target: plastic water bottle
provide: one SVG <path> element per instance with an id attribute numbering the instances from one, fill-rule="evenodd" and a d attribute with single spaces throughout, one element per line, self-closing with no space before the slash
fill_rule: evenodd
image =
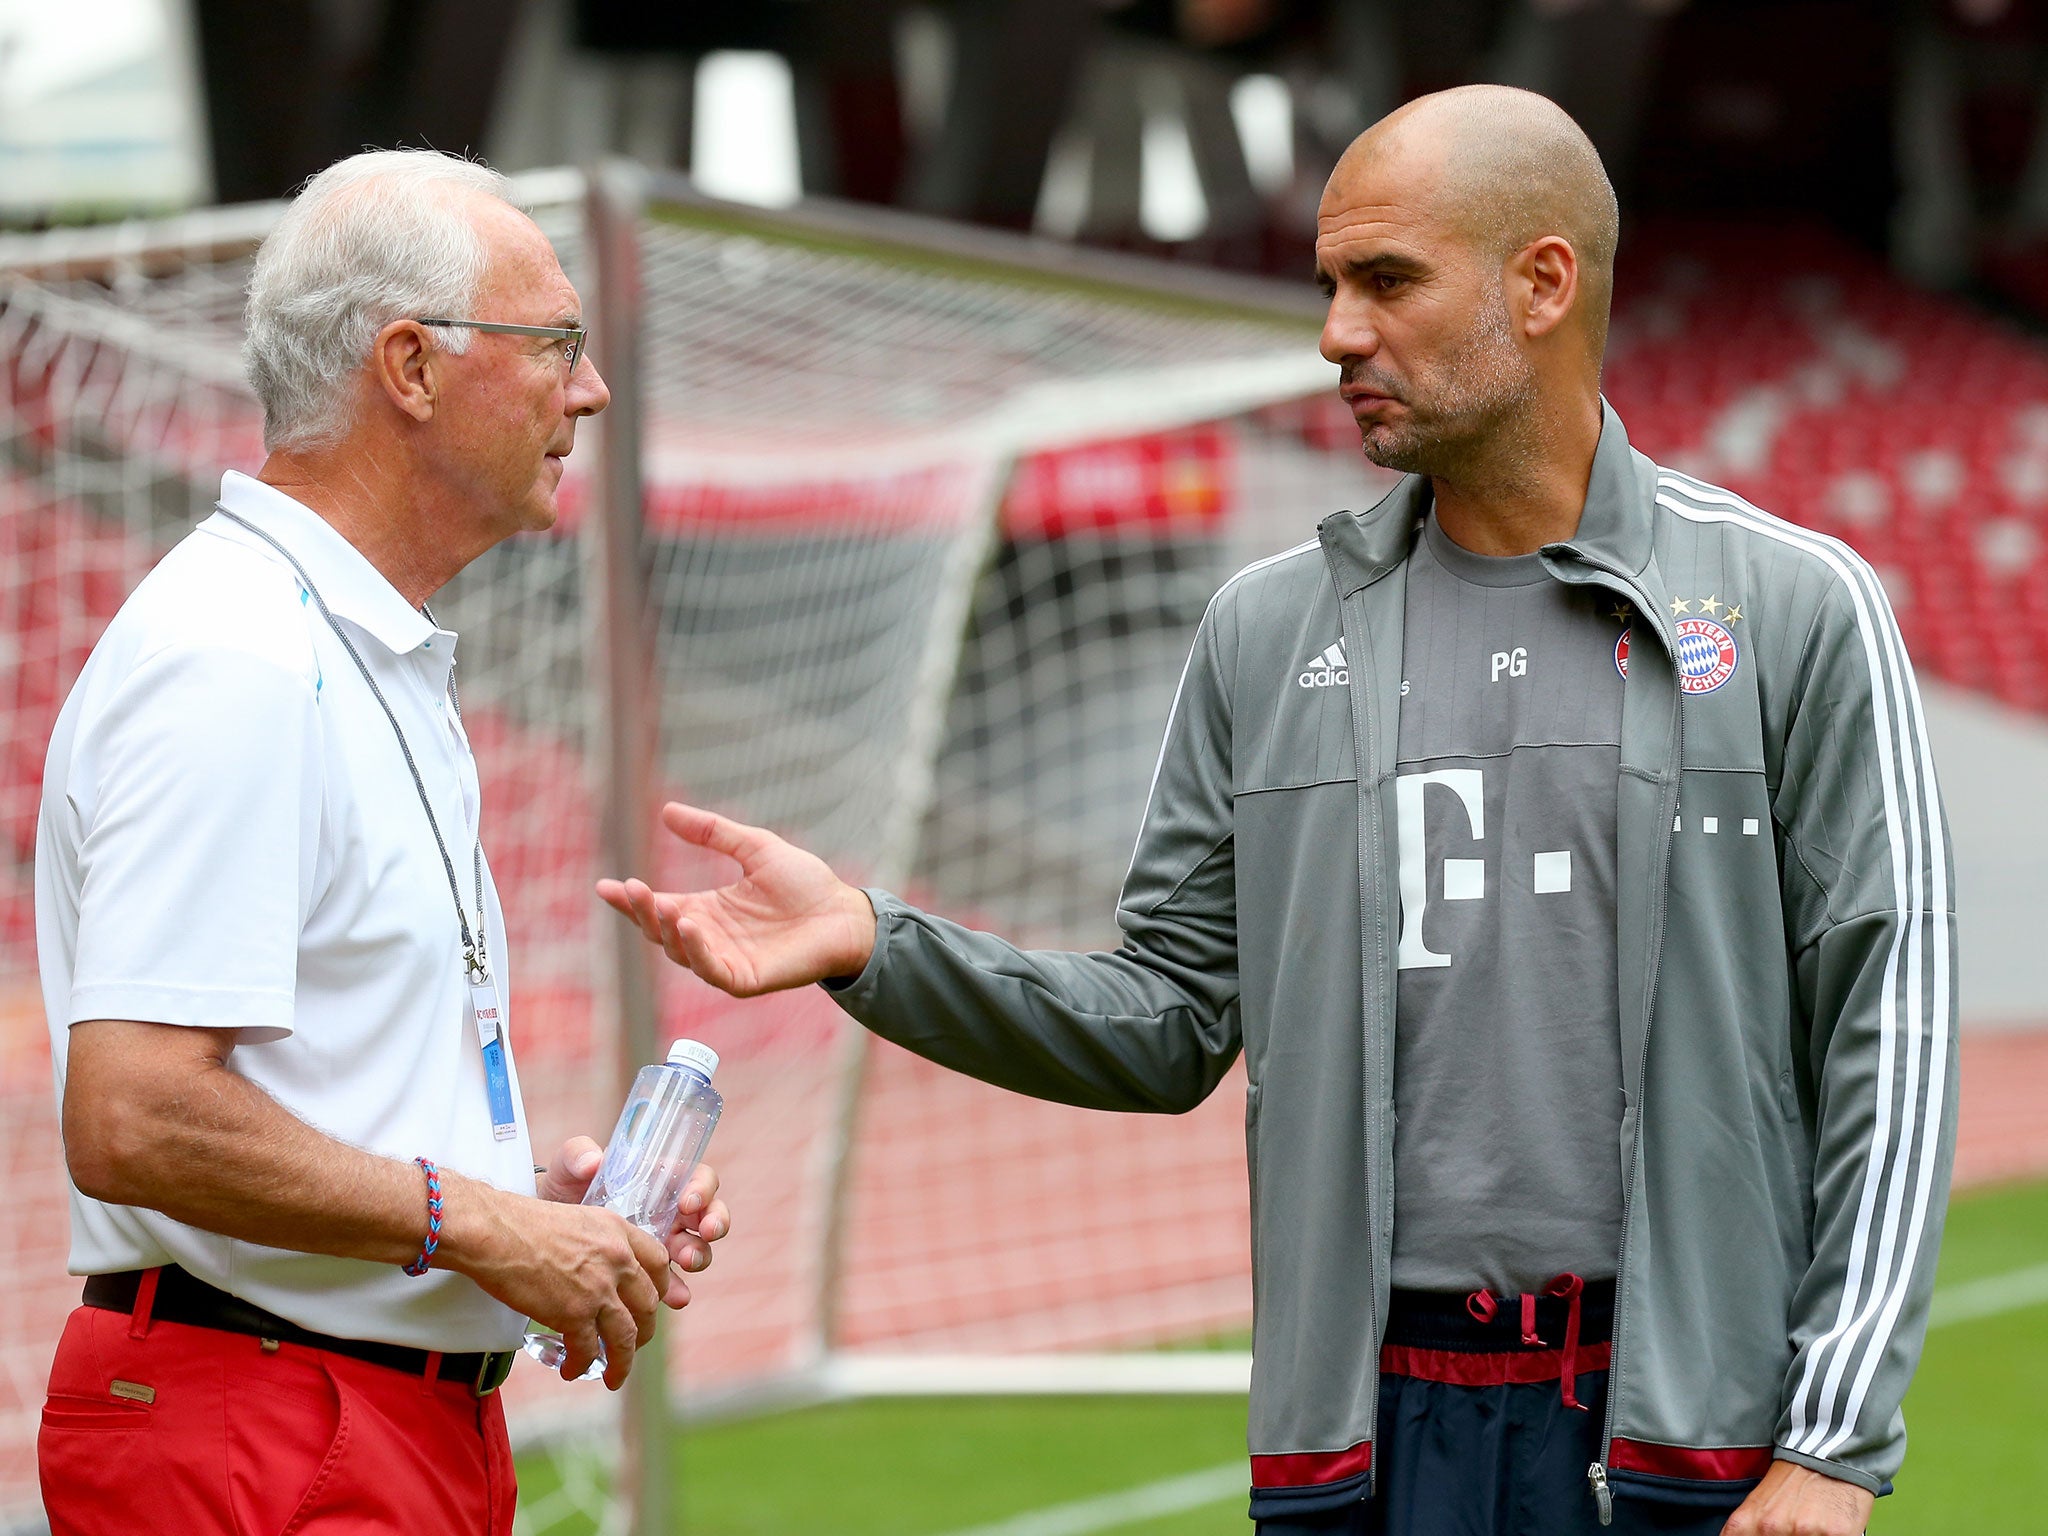
<path id="1" fill-rule="evenodd" d="M 718 1065 L 717 1053 L 697 1041 L 679 1040 L 670 1048 L 665 1062 L 644 1067 L 637 1076 L 583 1204 L 604 1206 L 664 1243 L 674 1225 L 686 1182 L 703 1155 L 724 1105 L 710 1081 Z M 525 1335 L 525 1352 L 551 1369 L 558 1369 L 569 1353 L 565 1339 L 553 1330 L 530 1320 Z M 597 1359 L 579 1380 L 600 1376 L 606 1361 L 601 1344 Z"/>

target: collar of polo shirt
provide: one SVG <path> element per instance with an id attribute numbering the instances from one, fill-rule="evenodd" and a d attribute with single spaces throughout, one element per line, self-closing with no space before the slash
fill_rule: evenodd
<path id="1" fill-rule="evenodd" d="M 328 522 L 290 496 L 249 475 L 229 471 L 222 480 L 221 504 L 228 510 L 272 535 L 302 564 L 332 612 L 354 624 L 397 655 L 415 651 L 433 640 L 438 628 L 422 612 L 411 607 L 388 579 Z M 260 541 L 221 518 L 217 531 L 231 538 L 260 547 Z"/>

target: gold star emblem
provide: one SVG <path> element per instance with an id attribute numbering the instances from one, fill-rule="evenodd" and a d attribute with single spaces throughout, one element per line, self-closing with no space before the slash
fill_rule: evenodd
<path id="1" fill-rule="evenodd" d="M 1717 616 L 1721 608 L 1727 605 L 1719 604 L 1717 593 L 1704 600 L 1699 601 L 1701 610 L 1712 616 Z"/>
<path id="2" fill-rule="evenodd" d="M 1673 615 L 1675 616 L 1690 612 L 1691 604 L 1688 599 L 1674 598 L 1671 605 Z"/>
<path id="3" fill-rule="evenodd" d="M 1742 614 L 1739 605 L 1728 605 L 1727 618 L 1731 623 L 1742 618 Z"/>
<path id="4" fill-rule="evenodd" d="M 1633 616 L 1632 606 L 1627 602 L 1617 602 L 1610 617 L 1623 622 L 1629 622 Z"/>

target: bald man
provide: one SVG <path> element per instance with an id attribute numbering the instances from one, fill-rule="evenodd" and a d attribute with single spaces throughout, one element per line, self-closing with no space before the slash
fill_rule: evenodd
<path id="1" fill-rule="evenodd" d="M 1316 270 L 1331 303 L 1322 341 L 1372 460 L 1408 476 L 1371 512 L 1328 516 L 1310 543 L 1239 572 L 1209 606 L 1180 686 L 1109 954 L 1032 953 L 837 880 L 821 862 L 763 831 L 672 804 L 670 830 L 739 862 L 735 884 L 685 896 L 608 882 L 601 891 L 677 961 L 737 995 L 820 982 L 869 1029 L 938 1062 L 1020 1092 L 1105 1109 L 1182 1112 L 1245 1056 L 1255 1284 L 1251 1515 L 1264 1535 L 1596 1532 L 1856 1536 L 1903 1459 L 1901 1404 L 1925 1326 L 1951 1157 L 1955 1100 L 1953 909 L 1944 828 L 1911 670 L 1878 581 L 1854 553 L 1637 454 L 1599 392 L 1617 228 L 1614 197 L 1591 143 L 1556 106 L 1525 92 L 1475 87 L 1418 100 L 1361 136 L 1333 173 L 1320 209 Z"/>

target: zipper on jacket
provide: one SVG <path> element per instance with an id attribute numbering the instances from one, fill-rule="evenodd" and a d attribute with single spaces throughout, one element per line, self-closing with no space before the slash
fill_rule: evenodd
<path id="1" fill-rule="evenodd" d="M 1625 1183 L 1620 1229 L 1614 1321 L 1607 1400 L 1603 1422 L 1602 1455 L 1611 1459 L 1626 1356 L 1628 1256 L 1634 1195 L 1641 1178 L 1645 1132 L 1645 1110 L 1642 1088 L 1647 1079 L 1650 1040 L 1652 1036 L 1666 920 L 1672 823 L 1678 811 L 1682 773 L 1684 733 L 1682 699 L 1674 713 L 1674 774 L 1660 805 L 1659 831 L 1661 852 L 1657 864 L 1651 912 L 1652 938 L 1640 1076 L 1637 1085 L 1633 1166 Z M 1611 1523 L 1611 1499 L 1603 1465 L 1594 1489 L 1603 1527 Z"/>
<path id="2" fill-rule="evenodd" d="M 1603 1460 L 1590 1464 L 1587 1476 L 1602 1528 L 1612 1525 L 1612 1497 L 1606 1462 L 1611 1459 L 1625 1356 L 1627 1265 L 1634 1191 L 1641 1172 L 1645 1114 L 1640 1085 L 1647 1079 L 1648 1047 L 1653 1025 L 1667 907 L 1672 821 L 1676 817 L 1683 766 L 1683 690 L 1673 715 L 1674 773 L 1660 804 L 1659 836 L 1661 840 L 1650 918 L 1652 942 L 1646 993 L 1642 1071 L 1637 1086 L 1633 1165 L 1624 1181 L 1608 1389 L 1600 1443 Z M 1565 545 L 1574 558 L 1619 584 L 1619 594 L 1628 597 L 1643 616 L 1654 610 L 1626 574 L 1589 558 L 1575 546 Z M 1671 653 L 1660 626 L 1653 623 L 1660 644 Z"/>
<path id="3" fill-rule="evenodd" d="M 1378 730 L 1382 727 L 1370 689 L 1375 675 L 1370 629 L 1361 623 L 1352 671 L 1355 709 L 1365 728 L 1365 739 L 1358 743 L 1360 785 L 1370 784 L 1377 821 L 1378 777 Z M 1385 1080 L 1383 1031 L 1367 1029 L 1365 1047 L 1368 1088 L 1366 1110 L 1368 1173 L 1378 1158 L 1383 1129 L 1381 1088 Z M 1372 1345 L 1373 1390 L 1367 1395 L 1367 1442 L 1377 1447 L 1380 1353 L 1384 1343 L 1377 1303 L 1377 1277 L 1368 1289 L 1369 1328 Z M 1384 1180 L 1368 1183 L 1368 1205 L 1376 1270 L 1381 1246 L 1381 1212 L 1390 1194 L 1391 1165 Z M 1367 1466 L 1367 1497 L 1376 1497 L 1380 1458 L 1373 1456 Z M 1391 1018 L 1393 998 L 1387 999 L 1387 1012 Z M 1378 1200 L 1371 1198 L 1377 1186 Z"/>
<path id="4" fill-rule="evenodd" d="M 1385 725 L 1379 718 L 1372 690 L 1375 685 L 1375 661 L 1370 627 L 1347 600 L 1340 597 L 1339 606 L 1347 653 L 1352 657 L 1350 695 L 1360 788 L 1359 851 L 1361 918 L 1378 911 L 1365 882 L 1380 879 L 1377 871 L 1368 872 L 1365 842 L 1369 818 L 1378 829 L 1378 737 Z M 1391 1163 L 1383 1170 L 1389 1177 L 1377 1180 L 1369 1176 L 1378 1164 L 1384 1126 L 1381 1089 L 1386 1079 L 1383 1031 L 1366 1028 L 1364 1046 L 1367 1195 L 1373 1277 L 1367 1293 L 1372 1389 L 1366 1396 L 1365 1441 L 1377 1446 L 1380 1352 L 1384 1339 L 1378 1304 L 1378 1276 L 1382 1270 L 1382 1214 L 1390 1194 Z M 1366 1496 L 1376 1496 L 1380 1458 L 1373 1457 L 1366 1471 Z M 1376 947 L 1361 929 L 1361 958 L 1370 956 Z M 1390 1018 L 1394 1004 L 1390 994 L 1385 1007 Z M 1378 933 L 1379 947 L 1384 948 L 1385 933 Z M 1391 1262 L 1391 1244 L 1387 1242 L 1387 1264 Z"/>

